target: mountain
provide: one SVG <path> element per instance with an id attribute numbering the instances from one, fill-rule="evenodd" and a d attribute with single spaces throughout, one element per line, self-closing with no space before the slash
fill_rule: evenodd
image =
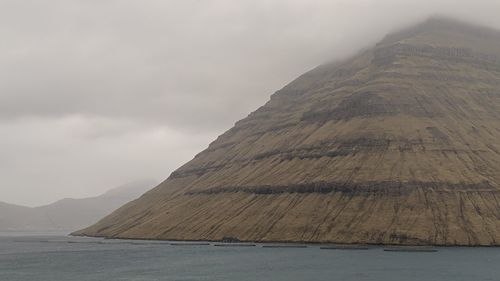
<path id="1" fill-rule="evenodd" d="M 203 240 L 221 240 L 224 236 L 246 241 L 275 241 L 434 245 L 500 245 L 500 31 L 447 19 L 433 18 L 419 25 L 388 36 L 374 47 L 340 63 L 325 64 L 305 74 L 274 94 L 268 102 L 218 138 L 192 160 L 171 174 L 167 180 L 140 198 L 125 205 L 93 226 L 75 233 L 79 235 L 132 238 Z"/>
<path id="2" fill-rule="evenodd" d="M 35 229 L 46 229 L 46 225 L 50 225 L 50 221 L 44 215 L 37 212 L 32 208 L 21 206 L 0 202 L 0 231 L 27 231 Z"/>
<path id="3" fill-rule="evenodd" d="M 49 205 L 32 208 L 8 204 L 0 202 L 0 231 L 16 231 L 20 232 L 25 231 L 73 231 L 90 225 L 98 221 L 99 219 L 113 211 L 122 205 L 138 197 L 157 184 L 150 180 L 143 180 L 126 184 L 111 190 L 100 196 L 90 198 L 78 199 L 63 199 Z"/>

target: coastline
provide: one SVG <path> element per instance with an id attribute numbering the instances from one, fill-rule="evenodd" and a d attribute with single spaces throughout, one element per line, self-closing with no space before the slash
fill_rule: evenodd
<path id="1" fill-rule="evenodd" d="M 149 241 L 168 242 L 201 243 L 218 243 L 237 244 L 235 243 L 244 244 L 251 244 L 274 245 L 278 244 L 285 245 L 297 245 L 320 246 L 339 246 L 360 247 L 364 246 L 371 247 L 403 247 L 426 248 L 430 247 L 443 248 L 500 248 L 500 244 L 490 245 L 472 245 L 450 244 L 427 244 L 393 243 L 350 243 L 330 241 L 288 241 L 280 240 L 276 241 L 264 240 L 240 240 L 236 242 L 228 242 L 221 239 L 219 240 L 213 240 L 193 239 L 189 240 L 177 239 L 166 239 L 148 238 L 126 237 L 93 236 L 81 234 L 70 233 L 66 236 L 73 237 L 100 238 L 107 240 L 116 240 Z"/>

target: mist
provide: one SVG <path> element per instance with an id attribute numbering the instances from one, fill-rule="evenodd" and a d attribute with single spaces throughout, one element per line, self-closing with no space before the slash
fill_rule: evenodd
<path id="1" fill-rule="evenodd" d="M 0 0 L 0 175 L 0 201 L 31 206 L 46 204 L 65 197 L 83 197 L 96 195 L 108 189 L 133 180 L 147 178 L 163 180 L 176 168 L 191 158 L 237 121 L 266 102 L 271 94 L 304 72 L 324 62 L 342 59 L 374 44 L 386 34 L 422 21 L 433 15 L 443 15 L 500 29 L 500 1 L 466 1 L 336 0 L 314 1 L 307 0 L 247 1 L 214 0 L 210 1 L 84 1 L 70 0 L 34 1 Z"/>

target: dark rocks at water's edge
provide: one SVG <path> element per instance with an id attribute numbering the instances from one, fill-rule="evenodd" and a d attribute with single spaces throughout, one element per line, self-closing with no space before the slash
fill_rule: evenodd
<path id="1" fill-rule="evenodd" d="M 368 250 L 371 248 L 365 245 L 331 245 L 329 246 L 324 246 L 320 247 L 320 249 L 327 250 Z"/>
<path id="2" fill-rule="evenodd" d="M 308 246 L 306 245 L 296 245 L 292 244 L 288 245 L 281 244 L 279 245 L 264 245 L 261 247 L 266 248 L 280 248 L 291 249 L 295 248 L 297 249 L 304 248 L 308 248 Z"/>
<path id="3" fill-rule="evenodd" d="M 185 242 L 181 242 L 179 243 L 169 243 L 169 245 L 174 246 L 205 246 L 212 245 L 209 243 L 205 243 L 199 242 L 201 243 Z"/>
<path id="4" fill-rule="evenodd" d="M 240 243 L 224 243 L 220 244 L 214 244 L 214 246 L 219 247 L 253 247 L 257 246 L 256 244 Z"/>
<path id="5" fill-rule="evenodd" d="M 424 247 L 391 247 L 387 248 L 384 248 L 384 251 L 389 252 L 417 252 L 430 253 L 437 252 L 438 250 L 434 248 Z"/>

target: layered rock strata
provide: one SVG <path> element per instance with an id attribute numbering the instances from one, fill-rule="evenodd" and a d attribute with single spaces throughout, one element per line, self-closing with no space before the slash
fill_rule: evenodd
<path id="1" fill-rule="evenodd" d="M 80 235 L 133 238 L 197 240 L 219 240 L 223 237 L 234 237 L 243 241 L 278 241 L 397 244 L 474 245 L 498 245 L 500 241 L 500 32 L 475 26 L 442 19 L 432 19 L 416 27 L 388 36 L 375 47 L 343 62 L 323 65 L 305 74 L 273 95 L 270 101 L 222 135 L 191 161 L 172 173 L 168 179 L 151 191 L 108 216 L 95 225 L 76 233 Z"/>

